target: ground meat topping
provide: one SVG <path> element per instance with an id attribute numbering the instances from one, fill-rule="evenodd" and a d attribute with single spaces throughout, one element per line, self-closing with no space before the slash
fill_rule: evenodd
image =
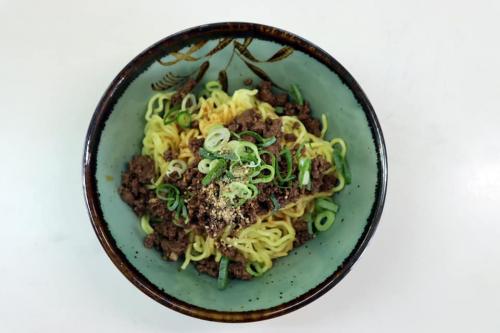
<path id="1" fill-rule="evenodd" d="M 294 247 L 297 247 L 302 245 L 312 238 L 314 238 L 314 234 L 309 234 L 308 229 L 307 222 L 302 219 L 298 219 L 293 222 L 293 226 L 295 230 L 296 234 L 294 242 Z"/>
<path id="2" fill-rule="evenodd" d="M 135 213 L 140 216 L 144 215 L 150 196 L 150 192 L 145 186 L 150 183 L 155 175 L 154 162 L 149 156 L 135 156 L 129 163 L 128 167 L 122 175 L 122 183 L 119 192 L 123 200 L 132 207 Z"/>
<path id="3" fill-rule="evenodd" d="M 288 95 L 284 93 L 275 95 L 272 91 L 272 83 L 268 81 L 262 81 L 259 87 L 259 91 L 257 96 L 260 100 L 268 103 L 274 107 L 279 106 L 284 106 L 288 99 Z"/>
<path id="4" fill-rule="evenodd" d="M 218 277 L 219 265 L 213 258 L 207 258 L 196 262 L 195 266 L 197 270 L 201 273 L 205 273 L 215 278 Z"/>

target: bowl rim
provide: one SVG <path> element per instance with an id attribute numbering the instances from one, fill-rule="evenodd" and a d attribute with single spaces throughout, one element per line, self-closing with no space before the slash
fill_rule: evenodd
<path id="1" fill-rule="evenodd" d="M 386 148 L 381 128 L 373 107 L 360 86 L 346 69 L 328 53 L 309 41 L 287 31 L 262 24 L 243 22 L 219 22 L 192 27 L 173 34 L 159 41 L 146 49 L 129 62 L 113 80 L 100 100 L 91 119 L 86 136 L 84 146 L 82 175 L 84 196 L 92 226 L 103 248 L 114 264 L 128 280 L 144 293 L 161 304 L 181 313 L 200 319 L 223 322 L 248 322 L 268 319 L 289 313 L 302 307 L 323 295 L 343 279 L 364 250 L 375 231 L 380 219 L 385 201 L 388 176 Z M 290 46 L 307 54 L 333 71 L 352 92 L 366 115 L 376 148 L 378 173 L 374 202 L 364 230 L 352 251 L 334 273 L 309 291 L 287 302 L 270 308 L 240 312 L 218 311 L 193 305 L 175 298 L 160 290 L 138 271 L 118 248 L 108 229 L 100 205 L 95 175 L 97 160 L 97 152 L 103 128 L 116 103 L 131 82 L 151 65 L 156 60 L 188 43 L 202 39 L 229 36 L 240 38 L 250 36 Z"/>

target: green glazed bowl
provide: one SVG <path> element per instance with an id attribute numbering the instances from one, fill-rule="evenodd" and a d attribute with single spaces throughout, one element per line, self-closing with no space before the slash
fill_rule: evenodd
<path id="1" fill-rule="evenodd" d="M 381 215 L 385 198 L 387 179 L 387 158 L 381 129 L 369 100 L 352 76 L 335 59 L 315 45 L 291 33 L 271 27 L 252 23 L 218 23 L 192 28 L 170 36 L 150 47 L 131 61 L 115 78 L 97 106 L 87 133 L 83 163 L 83 182 L 85 197 L 92 224 L 103 247 L 117 268 L 138 288 L 158 302 L 181 313 L 208 320 L 234 322 L 262 320 L 288 313 L 316 299 L 334 286 L 345 276 L 364 249 L 375 230 Z M 140 153 L 146 103 L 156 90 L 170 89 L 183 82 L 187 77 L 200 78 L 201 82 L 226 78 L 230 93 L 243 86 L 243 80 L 251 78 L 256 85 L 261 79 L 271 80 L 277 87 L 285 87 L 298 82 L 316 117 L 325 112 L 330 124 L 326 138 L 343 137 L 349 146 L 348 157 L 351 166 L 353 182 L 334 198 L 341 207 L 333 227 L 305 245 L 292 251 L 289 256 L 276 261 L 273 269 L 263 276 L 249 281 L 232 281 L 224 291 L 218 290 L 215 279 L 197 273 L 193 266 L 181 272 L 178 263 L 163 261 L 158 252 L 143 247 L 143 236 L 137 218 L 129 207 L 121 200 L 117 190 L 120 184 L 121 173 L 133 155 Z"/>

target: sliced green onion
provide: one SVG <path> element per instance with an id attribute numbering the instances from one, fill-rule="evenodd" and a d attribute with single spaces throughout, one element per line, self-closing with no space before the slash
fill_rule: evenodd
<path id="1" fill-rule="evenodd" d="M 292 159 L 292 155 L 290 149 L 286 146 L 280 153 L 280 157 L 285 159 L 286 163 L 286 170 L 284 177 L 279 169 L 279 163 L 276 163 L 276 169 L 278 178 L 281 182 L 285 182 L 291 180 L 292 174 L 292 163 L 293 163 Z"/>
<path id="2" fill-rule="evenodd" d="M 221 159 L 233 161 L 239 160 L 238 156 L 233 152 L 228 153 L 210 152 L 203 148 L 200 148 L 199 153 L 202 158 L 211 159 L 209 160 L 216 159 Z"/>
<path id="3" fill-rule="evenodd" d="M 307 213 L 309 214 L 306 214 L 305 219 L 307 223 L 307 228 L 309 236 L 314 234 L 313 227 L 314 220 L 313 219 L 311 213 Z"/>
<path id="4" fill-rule="evenodd" d="M 210 170 L 202 180 L 202 185 L 206 186 L 221 176 L 224 172 L 226 168 L 226 161 L 222 159 L 219 159 L 212 161 L 210 165 Z"/>
<path id="5" fill-rule="evenodd" d="M 170 103 L 169 101 L 169 105 L 166 110 L 164 114 L 164 124 L 167 125 L 176 121 L 176 116 L 179 111 L 180 111 L 180 107 L 177 106 L 175 107 L 170 108 Z"/>
<path id="6" fill-rule="evenodd" d="M 321 198 L 316 200 L 316 209 L 323 209 L 334 212 L 335 214 L 338 210 L 338 205 L 331 201 L 326 199 Z"/>
<path id="7" fill-rule="evenodd" d="M 155 191 L 158 198 L 167 202 L 167 208 L 171 211 L 173 211 L 178 207 L 180 199 L 180 193 L 179 189 L 175 186 L 170 184 L 160 184 L 156 189 Z"/>
<path id="8" fill-rule="evenodd" d="M 211 92 L 217 90 L 222 90 L 222 86 L 220 82 L 218 81 L 210 81 L 206 83 L 205 88 L 208 92 Z"/>
<path id="9" fill-rule="evenodd" d="M 273 204 L 274 208 L 273 207 L 273 211 L 278 211 L 281 207 L 281 206 L 278 201 L 274 194 L 271 195 L 271 200 Z"/>
<path id="10" fill-rule="evenodd" d="M 226 146 L 235 153 L 239 160 L 243 162 L 251 162 L 247 164 L 251 167 L 255 167 L 260 166 L 261 160 L 258 149 L 256 145 L 250 142 L 246 141 L 241 141 L 231 140 Z"/>
<path id="11" fill-rule="evenodd" d="M 196 109 L 197 105 L 196 97 L 193 94 L 189 93 L 183 99 L 181 105 L 181 110 L 185 111 L 192 112 Z M 190 103 L 189 110 L 187 106 L 187 105 L 189 101 Z"/>
<path id="12" fill-rule="evenodd" d="M 176 172 L 177 172 L 180 177 L 187 169 L 187 164 L 183 160 L 177 159 L 173 159 L 175 160 L 171 160 L 168 164 L 166 173 L 168 177 L 169 176 Z"/>
<path id="13" fill-rule="evenodd" d="M 238 206 L 241 205 L 251 198 L 254 193 L 253 189 L 251 189 L 246 185 L 240 182 L 231 182 L 226 188 L 226 192 L 225 190 L 222 194 L 225 198 L 229 199 L 233 204 Z"/>
<path id="14" fill-rule="evenodd" d="M 148 215 L 144 215 L 143 217 L 142 215 L 140 222 L 142 230 L 148 235 L 153 233 L 154 231 L 149 222 L 149 218 L 150 219 Z"/>
<path id="15" fill-rule="evenodd" d="M 299 185 L 300 187 L 307 186 L 310 184 L 311 180 L 310 172 L 311 164 L 311 159 L 309 158 L 301 158 L 299 161 Z"/>
<path id="16" fill-rule="evenodd" d="M 334 149 L 333 156 L 337 172 L 339 172 L 344 177 L 345 181 L 346 184 L 350 184 L 352 179 L 351 171 L 346 158 L 343 158 L 339 150 Z"/>
<path id="17" fill-rule="evenodd" d="M 209 130 L 208 134 L 204 141 L 204 148 L 210 152 L 214 152 L 220 150 L 224 145 L 228 143 L 230 136 L 230 131 L 226 128 L 222 126 L 212 126 Z"/>
<path id="18" fill-rule="evenodd" d="M 185 128 L 189 128 L 191 124 L 191 116 L 188 111 L 182 111 L 177 114 L 176 121 L 180 127 Z"/>
<path id="19" fill-rule="evenodd" d="M 328 122 L 327 118 L 325 114 L 322 114 L 321 118 L 322 126 L 320 137 L 323 139 L 327 131 L 328 127 Z"/>
<path id="20" fill-rule="evenodd" d="M 298 85 L 294 84 L 293 83 L 290 87 L 290 94 L 292 98 L 292 99 L 295 103 L 296 104 L 303 105 L 304 103 L 304 101 Z"/>
<path id="21" fill-rule="evenodd" d="M 257 187 L 253 184 L 249 183 L 248 185 L 247 183 L 247 187 L 252 191 L 252 193 L 250 197 L 249 200 L 254 199 L 259 193 L 259 191 Z"/>
<path id="22" fill-rule="evenodd" d="M 248 175 L 248 174 L 250 170 L 248 166 L 244 165 L 237 161 L 232 161 L 230 165 L 229 170 L 232 176 L 240 178 L 245 176 Z"/>
<path id="23" fill-rule="evenodd" d="M 328 211 L 324 211 L 319 213 L 316 217 L 314 221 L 314 225 L 317 230 L 322 232 L 327 230 L 333 225 L 335 218 L 335 213 Z"/>
<path id="24" fill-rule="evenodd" d="M 245 269 L 249 274 L 255 277 L 261 276 L 265 271 L 264 272 L 264 268 L 260 263 L 256 262 L 250 262 L 246 264 Z"/>
<path id="25" fill-rule="evenodd" d="M 256 172 L 252 175 L 252 183 L 256 184 L 259 183 L 267 183 L 271 182 L 274 178 L 275 174 L 275 167 L 272 166 L 267 164 L 265 164 L 260 166 Z M 266 172 L 267 174 L 263 173 Z"/>
<path id="26" fill-rule="evenodd" d="M 282 114 L 284 112 L 284 108 L 280 106 L 279 106 L 274 109 L 274 110 L 276 114 Z"/>
<path id="27" fill-rule="evenodd" d="M 267 138 L 259 145 L 259 146 L 263 148 L 268 147 L 274 144 L 277 140 L 275 136 L 271 136 L 273 137 Z"/>
<path id="28" fill-rule="evenodd" d="M 227 286 L 228 282 L 228 272 L 229 260 L 226 256 L 222 256 L 219 265 L 219 271 L 217 283 L 219 289 L 221 290 L 225 288 Z"/>
<path id="29" fill-rule="evenodd" d="M 201 173 L 206 174 L 209 172 L 210 168 L 210 163 L 213 162 L 209 159 L 205 158 L 206 159 L 202 159 L 198 164 L 198 169 Z"/>
<path id="30" fill-rule="evenodd" d="M 351 184 L 352 178 L 351 170 L 350 169 L 347 158 L 343 158 L 343 168 L 345 183 L 347 184 Z"/>
<path id="31" fill-rule="evenodd" d="M 275 143 L 276 141 L 276 137 L 274 136 L 267 138 L 262 137 L 261 135 L 256 132 L 252 131 L 245 131 L 238 133 L 233 133 L 235 132 L 231 133 L 240 140 L 243 136 L 250 136 L 256 139 L 257 142 L 260 147 L 267 147 Z"/>
<path id="32" fill-rule="evenodd" d="M 300 159 L 302 155 L 302 151 L 305 146 L 305 143 L 302 143 L 297 150 L 295 155 L 295 159 L 298 160 Z"/>

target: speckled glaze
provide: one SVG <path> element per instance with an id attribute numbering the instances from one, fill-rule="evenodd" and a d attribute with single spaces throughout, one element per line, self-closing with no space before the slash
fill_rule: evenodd
<path id="1" fill-rule="evenodd" d="M 172 35 L 152 46 L 131 61 L 115 78 L 99 103 L 90 124 L 86 140 L 83 165 L 84 192 L 92 224 L 101 243 L 114 264 L 130 281 L 146 294 L 162 304 L 182 313 L 203 319 L 230 322 L 252 321 L 270 318 L 290 312 L 318 298 L 341 280 L 358 258 L 374 232 L 382 212 L 387 184 L 387 162 L 383 136 L 372 106 L 358 84 L 340 64 L 318 47 L 292 34 L 272 27 L 248 23 L 218 23 L 194 28 Z M 327 137 L 343 137 L 349 146 L 348 158 L 352 169 L 353 183 L 334 198 L 341 207 L 336 222 L 331 229 L 276 262 L 272 270 L 260 278 L 249 281 L 232 281 L 226 290 L 218 290 L 214 279 L 197 273 L 192 267 L 180 273 L 178 263 L 164 261 L 156 251 L 144 248 L 142 244 L 144 236 L 132 211 L 120 198 L 117 191 L 120 183 L 120 175 L 129 159 L 140 152 L 144 123 L 143 117 L 147 100 L 158 90 L 167 88 L 186 77 L 201 77 L 201 82 L 218 79 L 222 75 L 227 76 L 229 91 L 244 87 L 243 80 L 250 77 L 257 84 L 261 78 L 271 79 L 277 87 L 285 87 L 298 82 L 316 117 L 325 112 L 330 124 Z"/>

